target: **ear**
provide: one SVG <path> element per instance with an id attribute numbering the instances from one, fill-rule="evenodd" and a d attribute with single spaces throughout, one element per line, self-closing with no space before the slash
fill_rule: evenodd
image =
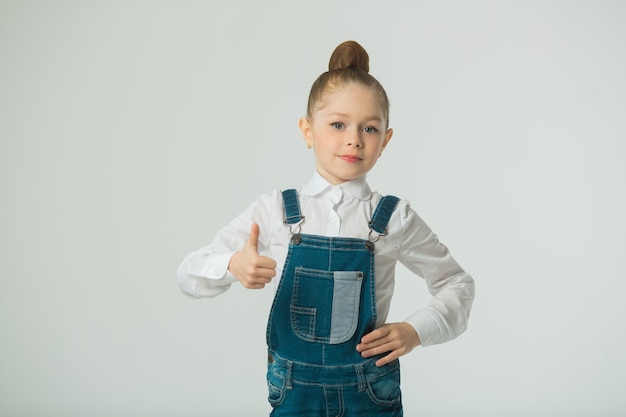
<path id="1" fill-rule="evenodd" d="M 391 139 L 393 135 L 393 129 L 389 128 L 385 133 L 382 146 L 381 149 L 381 154 Z"/>
<path id="2" fill-rule="evenodd" d="M 313 146 L 313 141 L 311 133 L 311 123 L 309 119 L 305 117 L 301 117 L 299 121 L 299 127 L 301 131 L 303 137 L 308 148 L 311 149 Z"/>

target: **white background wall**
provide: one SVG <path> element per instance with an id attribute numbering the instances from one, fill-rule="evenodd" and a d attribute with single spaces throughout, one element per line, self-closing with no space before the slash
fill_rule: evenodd
<path id="1" fill-rule="evenodd" d="M 246 291 L 238 287 L 215 299 L 192 300 L 179 293 L 174 272 L 185 253 L 207 243 L 218 229 L 264 191 L 302 185 L 312 173 L 313 159 L 296 130 L 312 82 L 325 68 L 332 49 L 343 40 L 356 39 L 370 52 L 372 73 L 384 84 L 392 102 L 391 123 L 396 135 L 369 179 L 373 189 L 407 198 L 477 281 L 477 296 L 468 332 L 449 344 L 418 349 L 402 360 L 406 416 L 623 416 L 626 412 L 625 274 L 622 267 L 626 245 L 626 3 L 619 1 L 227 1 L 1 1 L 0 9 L 0 414 L 10 416 L 241 416 L 266 414 L 264 330 L 272 290 Z M 400 269 L 391 320 L 399 320 L 430 299 L 421 280 Z"/>

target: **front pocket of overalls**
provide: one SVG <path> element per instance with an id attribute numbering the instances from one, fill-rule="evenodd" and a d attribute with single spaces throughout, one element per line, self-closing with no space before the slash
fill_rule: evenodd
<path id="1" fill-rule="evenodd" d="M 303 268 L 296 268 L 294 274 L 294 287 L 290 310 L 290 319 L 292 329 L 297 336 L 307 341 L 335 344 L 342 343 L 348 340 L 353 336 L 358 324 L 363 273 L 359 271 L 326 271 Z"/>
<path id="2" fill-rule="evenodd" d="M 279 405 L 284 401 L 286 386 L 286 380 L 285 382 L 286 374 L 285 369 L 273 363 L 268 363 L 267 377 L 268 395 L 268 402 L 274 407 Z"/>
<path id="3" fill-rule="evenodd" d="M 393 406 L 401 402 L 400 375 L 399 363 L 396 359 L 395 361 L 376 369 L 376 373 L 380 374 L 367 381 L 367 392 L 372 402 L 378 405 L 388 407 Z"/>

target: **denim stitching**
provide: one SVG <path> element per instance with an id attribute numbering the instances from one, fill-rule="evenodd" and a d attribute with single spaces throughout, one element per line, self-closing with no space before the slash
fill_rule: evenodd
<path id="1" fill-rule="evenodd" d="M 269 315 L 268 322 L 266 330 L 266 342 L 269 347 L 270 344 L 270 336 L 272 320 L 274 311 L 277 303 L 278 297 L 275 296 L 273 300 Z M 283 268 L 283 272 L 282 272 L 280 281 L 276 290 L 276 295 L 280 292 L 283 286 L 284 277 L 287 272 L 287 268 Z M 289 244 L 288 252 L 286 256 L 285 265 L 288 264 L 292 254 L 293 245 Z"/>

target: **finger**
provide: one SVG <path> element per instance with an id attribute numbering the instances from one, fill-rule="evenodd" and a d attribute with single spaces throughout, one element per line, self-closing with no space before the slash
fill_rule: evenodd
<path id="1" fill-rule="evenodd" d="M 253 223 L 251 227 L 250 236 L 248 240 L 247 244 L 250 248 L 254 249 L 254 251 L 258 253 L 258 243 L 260 231 L 258 224 L 254 223 Z"/>
<path id="2" fill-rule="evenodd" d="M 394 348 L 394 344 L 391 342 L 387 343 L 382 343 L 365 349 L 361 351 L 361 355 L 365 358 L 374 356 L 388 352 L 392 351 Z"/>
<path id="3" fill-rule="evenodd" d="M 249 273 L 251 277 L 272 278 L 276 275 L 276 262 L 270 258 L 256 255 L 257 256 L 254 262 L 250 267 Z"/>
<path id="4" fill-rule="evenodd" d="M 389 354 L 378 360 L 375 363 L 376 366 L 379 367 L 383 366 L 399 358 L 400 355 L 398 354 L 394 351 L 393 351 L 389 353 Z"/>
<path id="5" fill-rule="evenodd" d="M 247 287 L 250 288 L 250 286 L 261 286 L 261 287 L 271 282 L 272 281 L 272 277 L 271 276 L 267 276 L 261 275 L 261 273 L 257 271 L 253 274 L 250 275 L 244 279 L 244 282 Z"/>
<path id="6" fill-rule="evenodd" d="M 363 336 L 361 340 L 361 344 L 365 345 L 366 348 L 368 344 L 370 344 L 376 342 L 376 341 L 385 337 L 389 334 L 389 330 L 386 325 L 374 330 L 371 332 Z"/>
<path id="7" fill-rule="evenodd" d="M 275 260 L 271 258 L 262 256 L 259 256 L 257 260 L 257 267 L 260 268 L 269 269 L 273 271 L 274 271 L 277 265 Z"/>
<path id="8" fill-rule="evenodd" d="M 244 287 L 248 289 L 262 289 L 264 288 L 266 284 L 262 283 L 248 283 L 244 284 Z"/>
<path id="9" fill-rule="evenodd" d="M 268 283 L 269 282 L 275 277 L 276 273 L 274 269 L 256 269 L 253 274 L 250 275 L 251 279 L 257 281 Z"/>

